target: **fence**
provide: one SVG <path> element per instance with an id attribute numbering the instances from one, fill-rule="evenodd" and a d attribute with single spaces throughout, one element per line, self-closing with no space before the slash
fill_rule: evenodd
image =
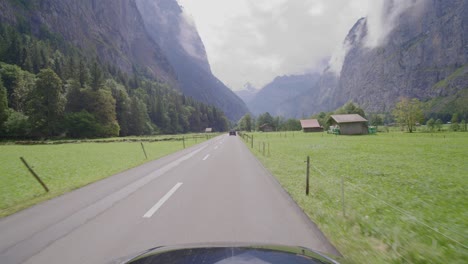
<path id="1" fill-rule="evenodd" d="M 297 193 L 309 195 L 310 199 L 298 198 L 303 202 L 312 200 L 319 203 L 315 209 L 321 213 L 313 212 L 319 214 L 324 213 L 334 215 L 339 212 L 341 221 L 347 226 L 357 225 L 365 235 L 379 238 L 384 243 L 386 248 L 401 260 L 410 263 L 415 262 L 415 255 L 420 254 L 413 252 L 421 249 L 422 258 L 430 262 L 439 255 L 448 254 L 443 252 L 465 252 L 465 257 L 468 248 L 467 243 L 467 236 L 455 228 L 434 222 L 426 221 L 427 214 L 422 214 L 417 210 L 403 209 L 401 205 L 390 200 L 400 201 L 384 194 L 382 197 L 365 183 L 360 183 L 344 175 L 333 175 L 333 171 L 325 174 L 322 168 L 326 165 L 315 164 L 312 159 L 309 166 L 308 157 L 301 161 L 297 161 L 297 167 L 302 167 L 304 173 L 300 177 L 300 181 L 304 183 L 304 189 Z M 272 155 L 264 150 L 264 146 L 270 146 L 269 139 L 281 137 L 285 140 L 289 137 L 294 137 L 292 133 L 275 133 L 263 134 L 256 139 L 256 148 L 251 149 L 267 162 Z M 242 134 L 248 145 L 252 144 L 254 135 Z M 408 245 L 415 246 L 411 249 L 406 249 Z M 307 163 L 306 168 L 303 168 L 305 159 Z M 439 248 L 439 252 L 435 253 L 434 248 Z M 373 202 L 370 209 L 368 201 Z M 308 211 L 313 210 L 309 207 Z"/>

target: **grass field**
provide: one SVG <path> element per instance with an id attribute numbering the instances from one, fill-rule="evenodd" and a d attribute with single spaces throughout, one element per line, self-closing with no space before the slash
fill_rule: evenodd
<path id="1" fill-rule="evenodd" d="M 283 186 L 310 217 L 321 229 L 345 257 L 345 263 L 468 263 L 468 133 L 407 133 L 395 132 L 364 136 L 337 136 L 321 133 L 277 132 L 275 133 L 254 133 L 254 153 L 261 161 L 278 179 Z M 305 160 L 308 155 L 311 160 L 310 195 L 305 196 L 305 181 L 306 167 Z M 341 183 L 343 178 L 344 186 L 344 215 Z M 263 155 L 263 142 L 267 144 Z"/>
<path id="2" fill-rule="evenodd" d="M 141 146 L 141 142 L 90 143 L 33 145 L 29 146 L 9 144 L 0 145 L 0 218 L 43 201 L 54 197 L 125 170 L 183 149 L 183 141 L 161 141 L 159 142 L 143 142 L 148 158 L 146 159 Z M 51 190 L 48 194 L 44 190 L 32 176 L 20 160 L 22 156 L 42 179 Z M 207 139 L 205 138 L 195 138 L 190 135 L 185 135 L 186 148 Z M 137 140 L 154 139 L 158 137 L 150 138 L 136 138 Z"/>

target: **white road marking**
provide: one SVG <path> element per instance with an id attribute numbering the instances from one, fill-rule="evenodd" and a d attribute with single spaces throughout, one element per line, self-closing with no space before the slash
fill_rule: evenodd
<path id="1" fill-rule="evenodd" d="M 154 213 L 172 196 L 183 183 L 179 182 L 164 196 L 149 210 L 147 211 L 143 217 L 144 218 L 151 218 Z"/>
<path id="2" fill-rule="evenodd" d="M 218 149 L 218 146 L 215 146 L 214 150 L 215 148 L 215 150 Z"/>
<path id="3" fill-rule="evenodd" d="M 207 160 L 210 155 L 209 153 L 208 155 L 206 155 L 203 159 L 203 161 Z"/>

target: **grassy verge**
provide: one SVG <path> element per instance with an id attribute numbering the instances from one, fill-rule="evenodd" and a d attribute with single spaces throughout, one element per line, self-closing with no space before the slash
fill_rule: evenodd
<path id="1" fill-rule="evenodd" d="M 468 133 L 381 133 L 377 135 L 361 136 L 336 136 L 319 133 L 285 132 L 281 133 L 254 133 L 254 147 L 252 151 L 261 161 L 278 179 L 283 186 L 310 217 L 332 241 L 349 263 L 468 263 L 468 162 Z M 305 160 L 308 155 L 311 160 L 310 196 L 305 196 Z M 341 180 L 344 184 L 345 216 L 343 214 Z M 263 142 L 267 144 L 263 156 Z"/>
<path id="2" fill-rule="evenodd" d="M 113 142 L 100 144 L 91 142 L 81 143 L 34 145 L 18 145 L 10 144 L 0 145 L 0 218 L 48 199 L 49 199 L 128 169 L 142 164 L 150 160 L 154 160 L 183 149 L 183 141 L 159 141 L 157 142 L 143 142 L 148 158 L 146 159 L 141 146 L 141 142 Z M 23 156 L 29 164 L 48 186 L 51 192 L 46 193 L 18 158 Z M 196 138 L 191 135 L 185 135 L 185 146 L 189 147 L 206 140 L 206 138 Z M 158 137 L 147 138 L 136 138 L 139 139 L 157 139 Z"/>

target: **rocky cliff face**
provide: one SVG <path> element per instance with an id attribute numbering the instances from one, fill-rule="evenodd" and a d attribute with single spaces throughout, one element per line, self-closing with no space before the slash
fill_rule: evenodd
<path id="1" fill-rule="evenodd" d="M 55 34 L 80 50 L 90 58 L 96 57 L 103 62 L 116 66 L 131 75 L 136 70 L 143 73 L 152 78 L 164 82 L 190 96 L 204 103 L 214 105 L 223 110 L 228 118 L 236 120 L 246 113 L 247 109 L 244 103 L 218 79 L 212 75 L 204 47 L 195 27 L 184 15 L 176 0 L 139 0 L 135 1 L 121 0 L 56 0 L 26 1 L 6 0 L 0 2 L 0 22 L 14 25 L 18 27 L 27 25 L 38 38 L 43 34 Z"/>
<path id="2" fill-rule="evenodd" d="M 151 39 L 146 32 L 139 11 L 133 1 L 119 0 L 84 0 L 80 1 L 66 0 L 44 0 L 42 1 L 30 1 L 23 4 L 19 1 L 1 1 L 2 8 L 0 12 L 0 21 L 18 26 L 25 26 L 30 27 L 33 34 L 40 38 L 42 34 L 56 34 L 79 49 L 90 57 L 98 57 L 100 60 L 116 66 L 126 72 L 131 74 L 135 66 L 146 70 L 149 75 L 174 86 L 178 85 L 175 72 L 158 44 Z"/>
<path id="3" fill-rule="evenodd" d="M 322 89 L 324 101 L 334 108 L 339 106 L 350 100 L 357 102 L 368 111 L 379 112 L 389 111 L 401 96 L 421 99 L 425 101 L 437 97 L 450 96 L 468 88 L 468 2 L 463 0 L 440 1 L 436 0 L 413 1 L 398 12 L 397 1 L 387 1 L 383 13 L 388 15 L 382 19 L 382 26 L 392 29 L 379 39 L 372 35 L 372 21 L 366 18 L 358 21 L 348 35 L 345 41 L 345 47 L 347 51 L 337 84 L 326 89 Z"/>
<path id="4" fill-rule="evenodd" d="M 194 25 L 188 17 L 186 17 L 181 8 L 175 0 L 137 0 L 136 3 L 141 13 L 148 32 L 155 41 L 160 44 L 165 53 L 168 57 L 170 62 L 174 67 L 182 92 L 187 95 L 206 103 L 210 103 L 224 110 L 226 115 L 233 120 L 238 120 L 247 112 L 247 108 L 243 101 L 212 74 L 203 44 Z"/>

